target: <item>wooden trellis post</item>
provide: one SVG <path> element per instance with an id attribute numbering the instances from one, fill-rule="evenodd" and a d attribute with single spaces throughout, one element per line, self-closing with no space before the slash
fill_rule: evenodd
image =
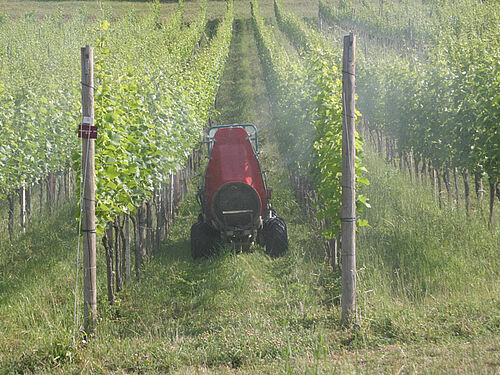
<path id="1" fill-rule="evenodd" d="M 81 59 L 82 107 L 82 124 L 79 130 L 79 135 L 82 139 L 82 171 L 84 184 L 83 187 L 83 222 L 82 229 L 83 233 L 84 289 L 84 326 L 85 332 L 90 333 L 95 327 L 97 315 L 96 263 L 96 240 L 95 217 L 95 139 L 97 136 L 97 129 L 94 125 L 94 96 L 93 63 L 93 51 L 92 47 L 87 46 L 81 49 Z"/>
<path id="2" fill-rule="evenodd" d="M 355 174 L 355 49 L 356 41 L 354 36 L 351 32 L 350 35 L 344 37 L 343 65 L 343 120 L 342 143 L 342 197 L 341 220 L 341 233 L 342 245 L 341 249 L 342 269 L 342 320 L 343 324 L 357 323 L 356 304 L 356 258 L 355 254 L 356 244 L 356 197 Z"/>

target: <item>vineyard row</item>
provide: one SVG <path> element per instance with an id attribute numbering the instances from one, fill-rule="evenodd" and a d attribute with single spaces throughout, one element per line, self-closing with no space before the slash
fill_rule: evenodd
<path id="1" fill-rule="evenodd" d="M 415 176 L 430 169 L 432 181 L 437 180 L 437 190 L 441 191 L 441 179 L 449 193 L 452 175 L 461 174 L 463 178 L 467 213 L 469 213 L 469 176 L 475 175 L 476 186 L 480 185 L 483 178 L 488 179 L 490 196 L 490 222 L 494 221 L 494 207 L 500 179 L 500 101 L 499 71 L 500 37 L 498 25 L 500 6 L 494 2 L 474 3 L 464 0 L 457 4 L 446 3 L 441 6 L 431 4 L 436 13 L 454 19 L 454 22 L 437 23 L 429 30 L 435 37 L 427 39 L 426 50 L 411 54 L 404 48 L 387 48 L 368 38 L 358 69 L 357 90 L 359 94 L 358 106 L 363 116 L 363 121 L 371 131 L 376 133 L 378 148 L 382 151 L 382 138 L 388 138 L 388 156 L 394 154 L 409 166 Z M 332 25 L 336 28 L 347 27 L 357 30 L 367 30 L 355 22 L 340 21 L 333 17 L 335 6 L 328 6 L 322 1 L 319 14 L 326 22 L 339 22 Z M 416 18 L 415 23 L 423 26 L 426 20 Z M 375 28 L 373 34 L 383 33 L 382 28 Z M 393 3 L 383 3 L 388 7 Z"/>

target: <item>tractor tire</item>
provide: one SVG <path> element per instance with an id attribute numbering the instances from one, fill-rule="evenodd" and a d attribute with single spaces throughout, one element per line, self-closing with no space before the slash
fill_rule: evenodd
<path id="1" fill-rule="evenodd" d="M 263 234 L 266 250 L 267 254 L 273 257 L 278 257 L 283 255 L 288 249 L 288 244 L 287 229 L 285 221 L 281 218 L 276 216 L 268 220 L 264 223 Z"/>
<path id="2" fill-rule="evenodd" d="M 258 230 L 257 234 L 256 239 L 257 244 L 262 247 L 265 247 L 264 229 L 265 228 L 263 228 L 259 230 Z"/>
<path id="3" fill-rule="evenodd" d="M 191 254 L 194 260 L 203 257 L 208 257 L 214 254 L 219 241 L 218 240 L 218 233 L 205 223 L 201 222 L 197 222 L 192 225 L 191 230 Z"/>

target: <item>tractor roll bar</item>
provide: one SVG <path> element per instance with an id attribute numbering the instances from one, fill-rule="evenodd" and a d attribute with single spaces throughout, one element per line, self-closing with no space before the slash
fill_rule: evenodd
<path id="1" fill-rule="evenodd" d="M 246 123 L 248 124 L 236 124 L 218 125 L 212 126 L 208 128 L 206 136 L 207 140 L 208 152 L 210 153 L 213 143 L 213 139 L 215 134 L 218 129 L 222 128 L 239 127 L 243 127 L 247 132 L 249 140 L 254 142 L 255 148 L 255 152 L 258 153 L 258 144 L 257 129 L 255 125 Z M 253 134 L 249 133 L 249 129 L 253 129 Z M 216 130 L 213 132 L 211 131 Z"/>

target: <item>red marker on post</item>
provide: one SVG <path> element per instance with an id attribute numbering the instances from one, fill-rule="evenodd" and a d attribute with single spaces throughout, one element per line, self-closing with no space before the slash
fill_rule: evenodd
<path id="1" fill-rule="evenodd" d="M 78 137 L 81 138 L 92 139 L 96 139 L 97 137 L 97 126 L 93 126 L 93 119 L 90 117 L 86 117 L 86 116 L 82 118 L 82 123 L 79 127 L 78 132 Z"/>

